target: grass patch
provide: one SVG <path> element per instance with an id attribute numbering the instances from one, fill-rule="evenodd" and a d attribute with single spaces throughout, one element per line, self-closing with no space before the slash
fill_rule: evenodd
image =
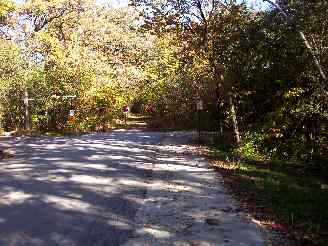
<path id="1" fill-rule="evenodd" d="M 261 162 L 242 160 L 235 161 L 228 149 L 221 146 L 220 148 L 210 149 L 211 161 L 212 165 L 223 175 L 225 182 L 241 202 L 247 206 L 249 211 L 258 219 L 273 225 L 279 224 L 280 229 L 301 245 L 317 245 L 324 246 L 328 245 L 328 190 L 326 173 L 312 172 L 306 166 L 306 164 L 282 162 Z"/>

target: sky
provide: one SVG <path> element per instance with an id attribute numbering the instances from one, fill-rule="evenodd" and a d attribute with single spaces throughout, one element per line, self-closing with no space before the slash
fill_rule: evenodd
<path id="1" fill-rule="evenodd" d="M 99 4 L 109 4 L 116 7 L 120 7 L 125 6 L 128 4 L 128 0 L 97 0 L 95 1 Z M 268 4 L 263 2 L 263 0 L 246 0 L 247 4 L 251 7 L 253 7 L 256 9 L 264 9 L 268 8 Z M 244 0 L 238 0 L 241 2 Z"/>
<path id="2" fill-rule="evenodd" d="M 96 2 L 100 5 L 108 4 L 113 7 L 122 7 L 127 6 L 129 0 L 96 0 Z M 264 9 L 268 8 L 268 4 L 267 3 L 263 3 L 263 0 L 246 0 L 249 6 L 253 7 L 256 9 Z M 13 0 L 17 3 L 20 4 L 25 2 L 25 0 Z M 242 2 L 242 0 L 239 1 Z"/>
<path id="3" fill-rule="evenodd" d="M 108 4 L 119 7 L 124 6 L 126 6 L 128 4 L 128 0 L 96 0 L 97 3 L 101 5 L 104 4 Z M 26 1 L 24 0 L 13 0 L 15 3 L 20 4 L 24 3 Z"/>
<path id="4" fill-rule="evenodd" d="M 127 6 L 128 2 L 128 0 L 97 0 L 95 1 L 99 4 L 109 4 L 113 6 L 118 7 Z M 262 0 L 246 0 L 247 4 L 251 7 L 253 7 L 256 9 L 264 9 L 268 8 L 268 3 L 264 3 L 264 1 Z M 239 0 L 239 2 L 242 2 L 244 0 Z"/>
<path id="5" fill-rule="evenodd" d="M 108 4 L 114 7 L 123 7 L 128 5 L 128 0 L 96 0 L 97 3 L 101 5 L 106 4 Z"/>

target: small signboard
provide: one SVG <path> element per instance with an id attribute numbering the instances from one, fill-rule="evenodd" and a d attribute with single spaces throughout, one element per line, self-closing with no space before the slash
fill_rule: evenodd
<path id="1" fill-rule="evenodd" d="M 197 110 L 203 110 L 203 101 L 202 100 L 198 100 L 197 103 Z"/>
<path id="2" fill-rule="evenodd" d="M 122 108 L 122 112 L 126 114 L 129 113 L 130 109 L 128 105 L 126 105 Z"/>
<path id="3" fill-rule="evenodd" d="M 76 119 L 75 118 L 74 116 L 70 116 L 69 119 L 69 123 L 71 124 L 75 124 Z"/>
<path id="4" fill-rule="evenodd" d="M 70 110 L 69 112 L 69 116 L 73 117 L 75 115 L 75 111 L 74 110 Z"/>

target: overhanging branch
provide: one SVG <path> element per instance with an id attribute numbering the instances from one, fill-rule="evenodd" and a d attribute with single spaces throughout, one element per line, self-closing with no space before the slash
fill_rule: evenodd
<path id="1" fill-rule="evenodd" d="M 299 34 L 305 46 L 312 56 L 314 62 L 316 67 L 318 70 L 322 79 L 327 82 L 327 76 L 324 70 L 320 64 L 319 60 L 316 55 L 310 43 L 307 39 L 305 35 L 302 31 L 298 30 L 297 31 Z M 286 11 L 282 9 L 279 5 L 270 0 L 264 0 L 262 1 L 267 2 L 273 6 L 281 12 L 284 16 L 288 25 L 291 23 L 290 18 L 286 12 Z M 297 29 L 297 27 L 295 28 Z"/>

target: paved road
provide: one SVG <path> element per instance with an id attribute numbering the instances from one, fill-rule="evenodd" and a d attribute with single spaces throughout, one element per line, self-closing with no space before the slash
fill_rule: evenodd
<path id="1" fill-rule="evenodd" d="M 238 208 L 238 204 L 229 196 L 221 184 L 222 180 L 213 170 L 209 169 L 207 161 L 192 154 L 184 144 L 191 136 L 187 133 L 177 133 L 171 134 L 131 131 L 133 130 L 98 134 L 93 134 L 76 137 L 62 137 L 22 138 L 0 140 L 0 145 L 6 144 L 16 150 L 15 158 L 0 161 L 0 246 L 110 246 L 123 245 L 134 246 L 171 245 L 204 246 L 227 245 L 260 246 L 265 245 L 265 231 L 247 218 Z"/>
<path id="2" fill-rule="evenodd" d="M 151 174 L 151 167 L 156 150 L 156 146 L 160 141 L 161 133 L 147 133 L 131 131 L 125 132 L 119 132 L 86 135 L 77 137 L 47 137 L 31 139 L 25 138 L 12 139 L 4 142 L 8 145 L 14 147 L 17 153 L 13 159 L 0 161 L 0 245 L 10 245 L 14 246 L 23 245 L 39 246 L 66 245 L 119 245 L 128 239 L 134 229 L 133 219 L 136 211 L 145 194 L 145 185 Z"/>

